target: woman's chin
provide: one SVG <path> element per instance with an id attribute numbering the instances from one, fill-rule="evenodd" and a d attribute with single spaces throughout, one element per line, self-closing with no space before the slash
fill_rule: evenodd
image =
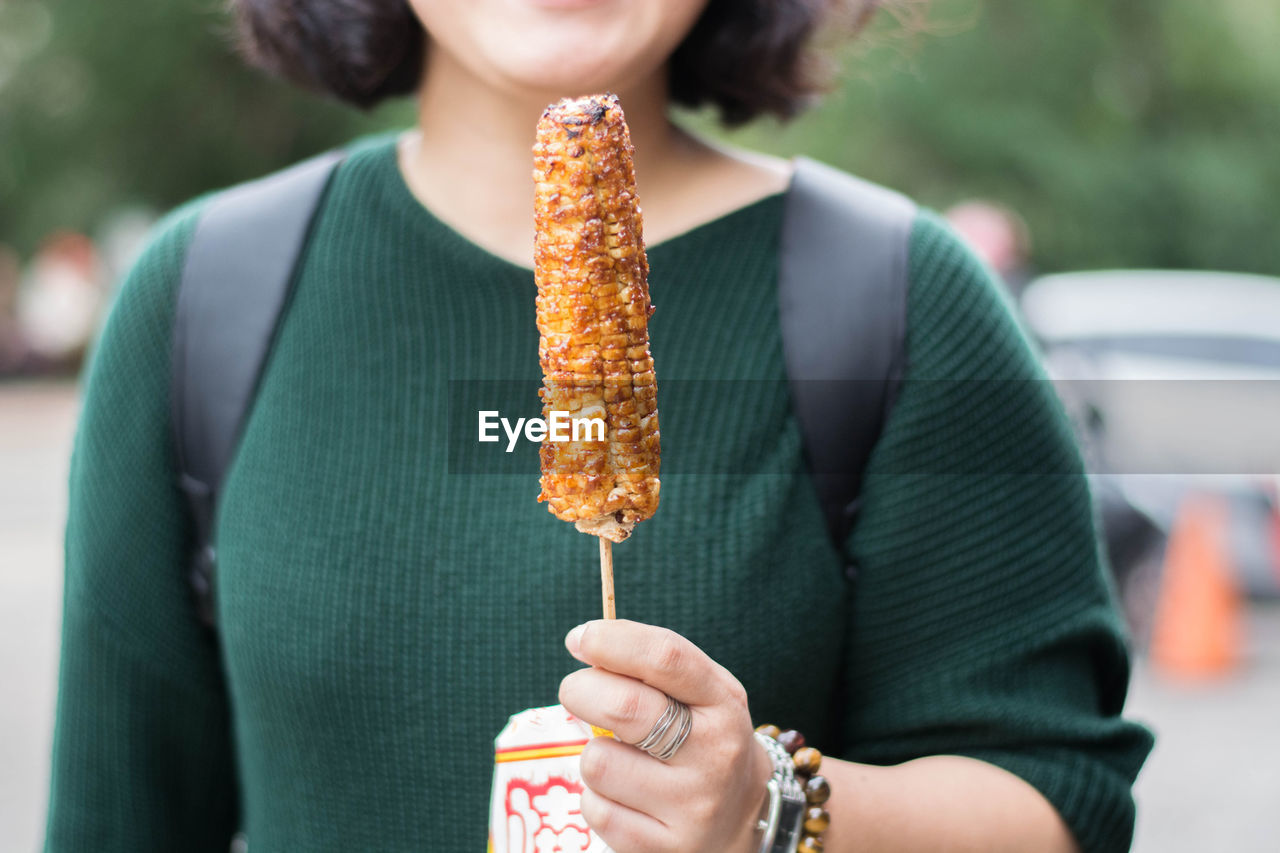
<path id="1" fill-rule="evenodd" d="M 496 70 L 501 74 L 506 85 L 512 89 L 541 95 L 551 99 L 608 91 L 626 90 L 635 84 L 650 69 L 644 69 L 639 62 L 630 64 L 619 61 L 618 55 L 593 57 L 575 53 L 567 55 L 510 56 L 496 66 Z"/>

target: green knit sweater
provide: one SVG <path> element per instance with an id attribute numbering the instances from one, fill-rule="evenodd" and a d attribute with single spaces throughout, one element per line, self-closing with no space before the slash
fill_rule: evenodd
<path id="1" fill-rule="evenodd" d="M 599 614 L 595 544 L 537 504 L 537 467 L 498 474 L 451 459 L 448 409 L 461 380 L 538 378 L 533 274 L 473 245 L 424 210 L 402 183 L 390 141 L 365 144 L 339 170 L 317 222 L 295 293 L 225 489 L 219 522 L 218 640 L 196 623 L 185 578 L 190 528 L 173 473 L 169 417 L 170 347 L 176 282 L 200 204 L 171 215 L 126 280 L 92 361 L 72 463 L 62 660 L 47 846 L 48 851 L 223 851 L 239 829 L 254 851 L 483 851 L 494 737 L 514 711 L 555 702 L 559 679 L 574 667 L 561 642 L 568 629 Z M 772 196 L 651 248 L 652 336 L 665 455 L 661 509 L 615 552 L 619 615 L 679 630 L 733 672 L 747 688 L 755 718 L 801 729 L 824 752 L 882 765 L 940 752 L 975 756 L 1023 776 L 1058 808 L 1087 852 L 1127 850 L 1135 814 L 1129 788 L 1151 744 L 1147 731 L 1120 718 L 1128 674 L 1126 651 L 1096 547 L 1088 493 L 1068 427 L 990 276 L 935 218 L 922 213 L 911 235 L 907 382 L 869 467 L 860 521 L 848 544 L 861 570 L 851 583 L 825 533 L 786 393 L 775 293 L 782 196 Z"/>

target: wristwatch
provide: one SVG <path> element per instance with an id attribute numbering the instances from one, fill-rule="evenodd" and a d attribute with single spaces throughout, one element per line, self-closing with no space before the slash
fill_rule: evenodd
<path id="1" fill-rule="evenodd" d="M 773 773 L 766 784 L 768 797 L 762 808 L 756 830 L 762 833 L 759 853 L 795 853 L 799 844 L 806 807 L 806 799 L 803 791 L 796 779 L 792 758 L 778 741 L 756 731 L 755 737 L 767 751 L 773 764 Z"/>

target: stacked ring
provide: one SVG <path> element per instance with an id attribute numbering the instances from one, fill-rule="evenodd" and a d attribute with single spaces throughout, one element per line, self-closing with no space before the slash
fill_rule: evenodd
<path id="1" fill-rule="evenodd" d="M 692 731 L 692 714 L 688 706 L 668 695 L 666 708 L 645 738 L 634 745 L 660 761 L 669 761 L 683 744 Z"/>

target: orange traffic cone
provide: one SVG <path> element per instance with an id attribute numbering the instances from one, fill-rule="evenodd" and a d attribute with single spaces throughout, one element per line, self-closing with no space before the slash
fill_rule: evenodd
<path id="1" fill-rule="evenodd" d="M 1167 546 L 1164 569 L 1154 620 L 1151 648 L 1152 663 L 1164 674 L 1181 679 L 1197 679 L 1228 674 L 1239 664 L 1243 639 L 1241 595 L 1231 568 L 1227 540 L 1228 508 L 1220 497 L 1196 495 L 1186 499 L 1181 507 Z"/>

